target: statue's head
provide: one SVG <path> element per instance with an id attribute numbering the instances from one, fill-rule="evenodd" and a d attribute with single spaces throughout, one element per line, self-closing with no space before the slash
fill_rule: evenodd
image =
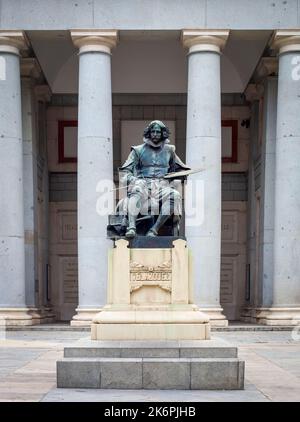
<path id="1" fill-rule="evenodd" d="M 163 141 L 165 141 L 169 138 L 170 132 L 167 126 L 159 120 L 154 120 L 148 125 L 144 131 L 144 138 L 152 141 L 153 144 L 159 144 Z"/>

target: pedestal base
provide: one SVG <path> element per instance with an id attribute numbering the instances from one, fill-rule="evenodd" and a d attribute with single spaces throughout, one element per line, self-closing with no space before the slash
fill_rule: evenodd
<path id="1" fill-rule="evenodd" d="M 57 362 L 57 388 L 88 388 L 111 389 L 153 389 L 234 390 L 244 389 L 244 362 L 237 358 L 237 348 L 231 346 L 224 342 L 211 340 L 203 341 L 165 341 L 155 342 L 147 341 L 143 342 L 137 341 L 106 342 L 86 341 L 76 346 L 64 348 L 64 358 Z"/>
<path id="2" fill-rule="evenodd" d="M 206 315 L 199 311 L 195 305 L 171 306 L 160 309 L 153 310 L 153 308 L 142 310 L 138 307 L 132 306 L 127 309 L 123 310 L 118 309 L 107 306 L 95 317 L 91 326 L 91 336 L 92 340 L 202 340 L 210 338 L 210 328 L 209 319 Z"/>

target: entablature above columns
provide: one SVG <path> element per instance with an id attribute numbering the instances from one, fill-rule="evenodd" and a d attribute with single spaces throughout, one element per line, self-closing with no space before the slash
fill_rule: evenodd
<path id="1" fill-rule="evenodd" d="M 118 31 L 114 30 L 71 30 L 71 36 L 74 44 L 79 50 L 79 54 L 90 52 L 100 52 L 104 53 L 111 54 L 111 50 L 117 45 L 118 39 Z"/>
<path id="2" fill-rule="evenodd" d="M 189 49 L 189 54 L 197 52 L 214 52 L 220 54 L 224 47 L 228 38 L 229 34 L 229 30 L 197 30 L 183 29 L 182 32 L 182 42 L 184 46 Z"/>

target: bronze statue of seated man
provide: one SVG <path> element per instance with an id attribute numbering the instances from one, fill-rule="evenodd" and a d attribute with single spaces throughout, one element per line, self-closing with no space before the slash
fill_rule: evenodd
<path id="1" fill-rule="evenodd" d="M 178 189 L 176 189 L 176 182 L 165 178 L 168 174 L 184 170 L 191 169 L 183 163 L 175 153 L 175 146 L 169 144 L 169 130 L 161 121 L 155 120 L 144 130 L 144 143 L 140 145 L 131 147 L 131 151 L 125 163 L 119 169 L 121 173 L 121 183 L 128 187 L 128 192 L 127 197 L 121 200 L 117 206 L 117 214 L 124 217 L 123 221 L 126 226 L 126 230 L 125 237 L 130 238 L 136 237 L 137 231 L 137 218 L 142 219 L 145 215 L 145 219 L 154 214 L 158 216 L 152 221 L 155 221 L 146 234 L 148 236 L 157 236 L 160 230 L 168 220 L 173 219 L 173 225 L 178 225 L 181 215 L 181 195 Z"/>

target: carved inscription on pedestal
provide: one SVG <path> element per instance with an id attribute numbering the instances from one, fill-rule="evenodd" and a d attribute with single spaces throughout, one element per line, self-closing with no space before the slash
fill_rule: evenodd
<path id="1" fill-rule="evenodd" d="M 154 266 L 145 266 L 136 262 L 131 262 L 130 267 L 130 292 L 134 291 L 144 286 L 158 286 L 163 289 L 167 291 L 171 292 L 172 274 L 172 269 L 171 262 L 167 261 L 160 265 Z"/>

